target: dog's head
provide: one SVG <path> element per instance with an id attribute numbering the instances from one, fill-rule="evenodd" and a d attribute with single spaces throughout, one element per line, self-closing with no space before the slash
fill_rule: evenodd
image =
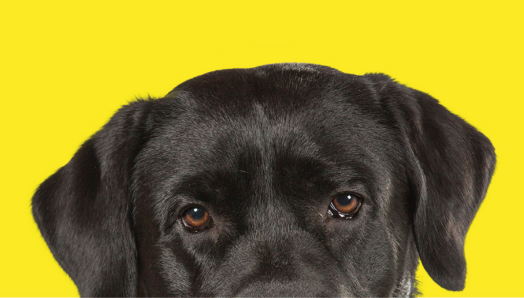
<path id="1" fill-rule="evenodd" d="M 460 290 L 464 287 L 466 268 L 463 245 L 468 228 L 486 192 L 495 164 L 494 149 L 487 138 L 428 95 L 396 83 L 385 75 L 374 74 L 355 76 L 317 65 L 283 64 L 255 68 L 217 71 L 186 81 L 162 99 L 139 100 L 124 107 L 97 133 L 80 148 L 71 161 L 41 185 L 33 198 L 33 210 L 36 221 L 55 258 L 76 283 L 82 296 L 178 295 L 183 296 L 402 296 L 414 294 L 414 276 L 419 257 L 432 278 L 445 289 Z"/>

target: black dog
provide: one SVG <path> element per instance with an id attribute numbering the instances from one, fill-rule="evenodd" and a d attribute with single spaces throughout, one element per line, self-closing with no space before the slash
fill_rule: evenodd
<path id="1" fill-rule="evenodd" d="M 485 194 L 495 166 L 494 148 L 485 136 L 440 105 L 430 96 L 399 84 L 383 74 L 351 75 L 323 66 L 300 64 L 280 64 L 247 69 L 222 70 L 197 77 L 178 86 L 164 98 L 139 100 L 121 108 L 105 127 L 83 144 L 71 161 L 41 185 L 33 198 L 34 217 L 54 256 L 85 296 L 409 296 L 416 295 L 415 276 L 419 256 L 430 276 L 441 286 L 450 290 L 463 290 L 466 273 L 463 245 L 468 228 Z"/>

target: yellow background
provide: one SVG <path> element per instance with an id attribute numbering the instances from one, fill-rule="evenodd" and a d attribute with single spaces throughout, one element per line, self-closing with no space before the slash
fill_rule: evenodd
<path id="1" fill-rule="evenodd" d="M 0 5 L 0 133 L 0 296 L 73 296 L 79 295 L 73 283 L 55 261 L 40 235 L 30 213 L 30 199 L 36 187 L 70 159 L 81 143 L 101 127 L 118 108 L 136 96 L 162 96 L 178 84 L 190 78 L 216 69 L 249 67 L 278 62 L 306 62 L 327 65 L 348 73 L 385 72 L 408 86 L 430 93 L 452 111 L 468 121 L 491 139 L 496 148 L 498 163 L 488 195 L 471 227 L 466 243 L 468 273 L 465 292 L 448 292 L 438 287 L 420 267 L 418 274 L 424 296 L 524 296 L 523 186 L 523 65 L 523 1 L 410 1 L 406 2 L 374 1 L 342 2 L 320 1 L 315 4 L 303 2 L 232 2 L 174 1 L 168 2 L 144 1 L 54 1 L 3 1 Z"/>

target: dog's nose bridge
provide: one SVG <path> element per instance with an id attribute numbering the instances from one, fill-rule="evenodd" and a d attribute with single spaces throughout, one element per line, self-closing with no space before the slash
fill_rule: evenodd
<path id="1" fill-rule="evenodd" d="M 316 254 L 311 254 L 307 255 L 297 247 L 297 243 L 292 241 L 292 237 L 288 239 L 283 238 L 269 239 L 255 246 L 251 252 L 256 263 L 253 271 L 244 279 L 240 283 L 233 296 L 248 297 L 280 297 L 313 296 L 323 297 L 332 296 L 334 285 L 333 278 L 328 277 L 329 274 L 323 274 L 319 268 L 322 264 L 322 258 L 315 258 Z"/>
<path id="2" fill-rule="evenodd" d="M 264 278 L 277 278 L 283 280 L 291 280 L 298 275 L 296 269 L 296 262 L 292 253 L 291 254 L 292 247 L 288 246 L 283 243 L 267 243 L 266 243 L 256 248 L 255 249 L 255 253 L 258 260 L 257 276 Z"/>

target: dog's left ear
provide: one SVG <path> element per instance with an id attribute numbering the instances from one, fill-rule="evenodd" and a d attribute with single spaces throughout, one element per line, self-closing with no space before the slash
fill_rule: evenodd
<path id="1" fill-rule="evenodd" d="M 379 74 L 365 75 L 374 82 L 381 104 L 391 113 L 400 129 L 405 144 L 408 161 L 409 176 L 412 182 L 414 211 L 413 218 L 415 240 L 421 260 L 426 270 L 433 280 L 446 289 L 457 291 L 464 289 L 466 275 L 466 263 L 464 253 L 464 242 L 467 231 L 487 191 L 495 166 L 496 157 L 491 142 L 473 127 L 457 116 L 450 112 L 429 95 L 396 83 L 387 76 Z"/>
<path id="2" fill-rule="evenodd" d="M 132 208 L 130 188 L 134 159 L 147 138 L 148 117 L 151 101 L 140 100 L 124 107 L 113 116 L 109 123 L 81 146 L 69 163 L 60 169 L 40 185 L 32 200 L 34 218 L 44 238 L 57 261 L 73 280 L 82 296 L 136 296 L 137 282 L 137 256 L 132 219 Z"/>

